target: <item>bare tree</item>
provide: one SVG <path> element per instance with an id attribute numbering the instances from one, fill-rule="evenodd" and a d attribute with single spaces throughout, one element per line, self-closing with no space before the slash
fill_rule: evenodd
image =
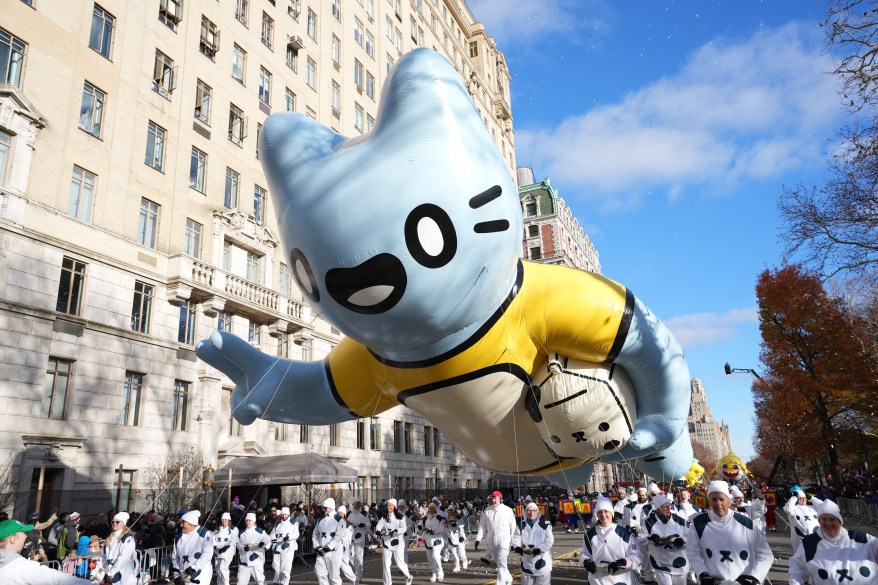
<path id="1" fill-rule="evenodd" d="M 145 477 L 144 486 L 144 494 L 147 500 L 144 505 L 164 515 L 172 515 L 181 508 L 190 509 L 204 493 L 203 481 L 205 465 L 205 461 L 200 451 L 193 450 L 188 453 L 180 454 L 170 454 L 146 466 L 143 471 Z"/>

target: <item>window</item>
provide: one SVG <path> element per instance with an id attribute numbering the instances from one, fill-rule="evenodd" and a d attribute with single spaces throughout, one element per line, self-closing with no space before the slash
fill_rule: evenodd
<path id="1" fill-rule="evenodd" d="M 424 425 L 424 456 L 432 456 L 433 451 L 432 448 L 432 434 L 431 427 Z"/>
<path id="2" fill-rule="evenodd" d="M 386 56 L 386 68 L 387 72 L 390 72 L 394 64 L 394 60 L 389 53 Z"/>
<path id="3" fill-rule="evenodd" d="M 529 226 L 528 227 L 528 237 L 537 237 L 539 234 L 539 226 L 535 225 L 531 225 Z"/>
<path id="4" fill-rule="evenodd" d="M 317 65 L 315 61 L 310 57 L 307 58 L 306 77 L 306 81 L 307 85 L 313 89 L 316 89 L 316 69 Z"/>
<path id="5" fill-rule="evenodd" d="M 233 49 L 232 68 L 232 77 L 243 84 L 245 83 L 246 53 L 242 48 L 235 44 Z"/>
<path id="6" fill-rule="evenodd" d="M 308 425 L 300 425 L 300 435 L 299 439 L 300 443 L 308 443 L 310 440 L 310 429 Z"/>
<path id="7" fill-rule="evenodd" d="M 401 0 L 393 0 L 394 10 L 396 17 L 401 21 L 402 16 L 401 13 Z"/>
<path id="8" fill-rule="evenodd" d="M 265 206 L 267 195 L 266 190 L 258 185 L 254 185 L 254 195 L 253 206 L 254 220 L 258 223 L 263 223 L 265 219 Z"/>
<path id="9" fill-rule="evenodd" d="M 163 171 L 163 158 L 166 133 L 165 129 L 150 121 L 148 125 L 148 131 L 145 160 L 145 164 L 159 171 Z"/>
<path id="10" fill-rule="evenodd" d="M 291 284 L 293 281 L 292 274 L 288 266 L 284 263 L 280 263 L 279 267 L 278 290 L 279 293 L 285 296 L 290 296 L 291 292 Z"/>
<path id="11" fill-rule="evenodd" d="M 69 216 L 84 222 L 90 222 L 94 199 L 96 176 L 93 174 L 77 166 L 74 165 L 69 196 L 68 212 Z"/>
<path id="12" fill-rule="evenodd" d="M 253 252 L 247 251 L 246 256 L 247 263 L 246 266 L 246 278 L 253 282 L 261 282 L 261 257 Z"/>
<path id="13" fill-rule="evenodd" d="M 292 46 L 288 44 L 286 50 L 286 66 L 290 69 L 295 72 L 297 71 L 297 51 Z"/>
<path id="14" fill-rule="evenodd" d="M 271 106 L 271 88 L 272 74 L 263 67 L 260 67 L 259 97 L 259 99 L 267 106 Z"/>
<path id="15" fill-rule="evenodd" d="M 238 199 L 240 176 L 237 172 L 227 167 L 226 174 L 224 204 L 228 209 L 236 209 L 238 206 Z"/>
<path id="16" fill-rule="evenodd" d="M 86 264 L 68 257 L 64 257 L 62 262 L 57 301 L 56 302 L 56 311 L 76 316 L 80 314 L 81 308 L 82 296 L 85 288 Z"/>
<path id="17" fill-rule="evenodd" d="M 130 426 L 137 426 L 140 422 L 139 417 L 144 375 L 141 373 L 126 371 L 123 389 L 123 407 L 121 411 L 121 420 L 120 424 Z"/>
<path id="18" fill-rule="evenodd" d="M 69 387 L 73 361 L 49 357 L 41 406 L 41 417 L 60 420 L 64 419 L 66 401 Z"/>
<path id="19" fill-rule="evenodd" d="M 307 23 L 307 33 L 309 37 L 313 40 L 317 41 L 317 15 L 309 8 L 308 12 Z"/>
<path id="20" fill-rule="evenodd" d="M 202 235 L 203 225 L 191 219 L 187 218 L 185 230 L 184 253 L 194 258 L 200 258 L 201 247 L 202 243 Z"/>
<path id="21" fill-rule="evenodd" d="M 365 420 L 361 418 L 357 419 L 356 426 L 357 429 L 356 444 L 357 449 L 365 450 Z"/>
<path id="22" fill-rule="evenodd" d="M 261 326 L 257 323 L 251 320 L 250 320 L 248 324 L 248 342 L 252 344 L 257 346 L 261 344 Z"/>
<path id="23" fill-rule="evenodd" d="M 332 60 L 335 65 L 340 65 L 341 59 L 340 53 L 341 51 L 341 42 L 339 38 L 333 34 L 331 40 L 331 54 Z"/>
<path id="24" fill-rule="evenodd" d="M 256 158 L 259 159 L 260 157 L 259 145 L 260 143 L 260 138 L 263 125 L 261 123 L 257 123 L 256 146 Z"/>
<path id="25" fill-rule="evenodd" d="M 470 58 L 474 58 L 478 57 L 478 43 L 477 41 L 473 41 L 469 43 L 469 54 Z"/>
<path id="26" fill-rule="evenodd" d="M 404 452 L 408 454 L 413 453 L 413 423 L 406 422 L 404 425 L 404 435 L 403 440 Z"/>
<path id="27" fill-rule="evenodd" d="M 199 48 L 200 52 L 213 61 L 216 54 L 219 50 L 220 33 L 216 25 L 206 17 L 202 15 Z"/>
<path id="28" fill-rule="evenodd" d="M 317 119 L 316 112 L 311 108 L 307 106 L 306 105 L 305 112 L 306 116 L 310 117 L 310 118 L 315 120 Z"/>
<path id="29" fill-rule="evenodd" d="M 203 152 L 192 146 L 190 164 L 190 174 L 189 181 L 190 187 L 201 193 L 205 193 L 205 179 L 207 155 Z"/>
<path id="30" fill-rule="evenodd" d="M 233 104 L 230 104 L 229 122 L 228 139 L 238 146 L 242 146 L 242 142 L 246 135 L 246 120 L 244 117 L 242 110 Z"/>
<path id="31" fill-rule="evenodd" d="M 231 409 L 231 390 L 228 391 L 230 408 L 229 427 L 229 436 L 234 437 L 239 437 L 243 436 L 243 425 L 234 417 L 234 413 Z"/>
<path id="32" fill-rule="evenodd" d="M 364 119 L 364 111 L 361 105 L 355 102 L 354 111 L 354 125 L 355 129 L 361 133 L 363 133 Z"/>
<path id="33" fill-rule="evenodd" d="M 313 346 L 312 339 L 303 339 L 301 343 L 301 359 L 304 361 L 309 361 L 312 359 L 313 351 Z"/>
<path id="34" fill-rule="evenodd" d="M 373 0 L 365 0 L 365 11 L 371 22 L 374 16 L 374 4 Z"/>
<path id="35" fill-rule="evenodd" d="M 135 284 L 131 315 L 131 330 L 143 333 L 149 333 L 151 312 L 154 296 L 154 287 L 150 285 L 136 280 Z"/>
<path id="36" fill-rule="evenodd" d="M 525 216 L 537 216 L 537 204 L 534 200 L 525 204 Z"/>
<path id="37" fill-rule="evenodd" d="M 0 186 L 6 185 L 6 174 L 9 166 L 11 146 L 12 136 L 6 132 L 0 130 Z"/>
<path id="38" fill-rule="evenodd" d="M 375 78 L 371 73 L 367 71 L 366 74 L 366 94 L 370 99 L 375 100 Z"/>
<path id="39" fill-rule="evenodd" d="M 375 123 L 375 119 L 370 115 L 367 114 L 366 119 L 366 133 L 371 132 L 374 127 Z"/>
<path id="40" fill-rule="evenodd" d="M 210 117 L 212 94 L 212 88 L 199 79 L 197 80 L 196 95 L 196 100 L 194 112 L 194 117 L 205 124 L 209 125 L 210 121 Z"/>
<path id="41" fill-rule="evenodd" d="M 219 311 L 217 314 L 217 330 L 224 332 L 231 332 L 232 324 L 232 316 L 229 312 Z"/>
<path id="42" fill-rule="evenodd" d="M 397 50 L 401 55 L 403 48 L 402 34 L 400 28 L 394 28 L 394 45 L 396 46 Z"/>
<path id="43" fill-rule="evenodd" d="M 385 27 L 386 35 L 388 39 L 393 40 L 393 31 L 394 27 L 393 22 L 390 16 L 386 16 Z"/>
<path id="44" fill-rule="evenodd" d="M 378 418 L 372 417 L 370 420 L 370 450 L 381 450 L 381 432 L 380 421 Z"/>
<path id="45" fill-rule="evenodd" d="M 167 99 L 170 99 L 170 94 L 175 88 L 175 74 L 174 63 L 172 59 L 157 49 L 155 56 L 154 70 L 152 88 L 158 93 Z"/>
<path id="46" fill-rule="evenodd" d="M 362 47 L 364 43 L 364 27 L 362 22 L 357 18 L 355 18 L 354 27 L 354 39 L 356 43 Z"/>
<path id="47" fill-rule="evenodd" d="M 341 111 L 340 113 L 341 103 L 341 92 L 339 84 L 333 79 L 331 89 L 331 100 L 332 114 L 336 119 L 340 119 Z"/>
<path id="48" fill-rule="evenodd" d="M 273 49 L 274 27 L 274 20 L 263 11 L 261 40 L 264 45 L 270 49 Z"/>
<path id="49" fill-rule="evenodd" d="M 80 115 L 79 128 L 96 137 L 100 137 L 104 102 L 105 102 L 105 93 L 91 85 L 90 83 L 86 82 L 84 84 Z"/>
<path id="50" fill-rule="evenodd" d="M 195 308 L 189 301 L 182 301 L 180 307 L 178 333 L 178 342 L 189 345 L 194 345 L 195 327 L 195 317 L 196 313 Z"/>
<path id="51" fill-rule="evenodd" d="M 155 248 L 156 244 L 160 205 L 142 197 L 139 221 L 138 238 L 138 243 L 151 248 Z"/>
<path id="52" fill-rule="evenodd" d="M 231 271 L 231 251 L 232 245 L 228 240 L 224 240 L 223 245 L 222 268 L 226 271 Z"/>
<path id="53" fill-rule="evenodd" d="M 373 34 L 367 30 L 365 34 L 365 49 L 367 54 L 374 60 L 374 55 L 375 43 Z"/>
<path id="54" fill-rule="evenodd" d="M 354 74 L 354 78 L 355 84 L 359 92 L 361 94 L 364 87 L 365 79 L 365 69 L 363 65 L 359 60 L 355 59 Z"/>
<path id="55" fill-rule="evenodd" d="M 95 3 L 93 10 L 92 24 L 89 41 L 89 47 L 99 53 L 104 57 L 109 59 L 112 46 L 112 40 L 115 18 Z"/>
<path id="56" fill-rule="evenodd" d="M 433 430 L 433 445 L 434 455 L 437 457 L 441 456 L 441 444 L 440 433 L 439 429 L 434 427 Z"/>
<path id="57" fill-rule="evenodd" d="M 331 10 L 334 17 L 339 21 L 341 20 L 341 0 L 332 0 Z"/>
<path id="58" fill-rule="evenodd" d="M 176 25 L 182 21 L 182 0 L 160 0 L 159 14 L 158 17 L 159 21 L 167 25 L 172 30 L 176 30 Z"/>
<path id="59" fill-rule="evenodd" d="M 330 446 L 339 446 L 339 441 L 338 424 L 329 424 L 329 442 Z"/>
<path id="60" fill-rule="evenodd" d="M 293 19 L 297 21 L 300 14 L 301 5 L 300 0 L 288 0 L 288 13 Z"/>
<path id="61" fill-rule="evenodd" d="M 235 15 L 236 19 L 240 22 L 246 27 L 248 23 L 248 18 L 249 0 L 236 0 L 236 10 Z"/>
<path id="62" fill-rule="evenodd" d="M 114 496 L 114 509 L 119 510 L 130 510 L 133 506 L 134 484 L 135 471 L 122 469 L 121 474 L 116 473 L 116 488 Z"/>
<path id="63" fill-rule="evenodd" d="M 190 383 L 179 380 L 175 380 L 171 426 L 171 430 L 186 431 L 188 426 L 188 407 Z"/>
<path id="64" fill-rule="evenodd" d="M 285 97 L 284 99 L 285 111 L 291 112 L 295 111 L 296 107 L 296 95 L 289 88 L 285 88 Z"/>
<path id="65" fill-rule="evenodd" d="M 290 431 L 289 429 L 289 425 L 284 423 L 275 423 L 275 441 L 285 441 L 289 440 L 289 435 Z"/>
<path id="66" fill-rule="evenodd" d="M 413 14 L 410 18 L 410 35 L 413 41 L 417 44 L 418 39 L 417 32 L 417 21 Z"/>
<path id="67" fill-rule="evenodd" d="M 403 445 L 403 440 L 402 421 L 396 420 L 393 423 L 393 446 L 394 452 L 398 453 L 402 453 Z"/>

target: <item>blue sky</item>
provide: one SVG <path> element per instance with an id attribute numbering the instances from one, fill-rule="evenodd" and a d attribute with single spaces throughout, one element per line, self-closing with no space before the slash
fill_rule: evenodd
<path id="1" fill-rule="evenodd" d="M 759 337 L 754 288 L 758 273 L 781 263 L 780 222 L 775 205 L 784 187 L 818 182 L 825 172 L 836 129 L 845 116 L 819 24 L 825 17 L 825 3 L 811 0 L 640 1 L 542 0 L 468 0 L 470 8 L 505 54 L 510 70 L 518 165 L 532 167 L 538 180 L 549 176 L 597 247 L 604 274 L 628 286 L 669 325 L 685 349 L 692 375 L 704 383 L 713 415 L 729 423 L 735 452 L 746 460 L 752 456 L 753 410 L 749 374 L 724 375 L 723 364 L 759 370 Z"/>

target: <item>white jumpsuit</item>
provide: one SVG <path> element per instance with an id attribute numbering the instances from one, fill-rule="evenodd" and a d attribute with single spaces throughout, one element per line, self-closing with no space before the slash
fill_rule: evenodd
<path id="1" fill-rule="evenodd" d="M 468 568 L 468 560 L 466 554 L 467 535 L 466 534 L 466 520 L 462 518 L 450 518 L 446 519 L 446 524 L 448 532 L 446 536 L 450 543 L 451 547 L 452 557 L 454 561 L 454 567 L 453 572 L 458 572 L 463 568 L 464 570 Z"/>
<path id="2" fill-rule="evenodd" d="M 527 520 L 521 523 L 512 539 L 511 544 L 513 548 L 518 547 L 525 549 L 533 549 L 534 554 L 522 554 L 521 559 L 522 576 L 521 585 L 549 585 L 551 580 L 552 560 L 551 547 L 555 544 L 551 525 L 547 522 L 543 522 L 538 519 L 532 523 Z"/>
<path id="3" fill-rule="evenodd" d="M 252 576 L 257 585 L 264 585 L 265 579 L 264 573 L 265 551 L 271 544 L 270 536 L 261 528 L 255 526 L 240 533 L 237 540 L 238 557 L 239 561 L 237 583 L 239 585 L 246 585 Z"/>
<path id="4" fill-rule="evenodd" d="M 758 579 L 760 583 L 764 581 L 774 561 L 774 556 L 763 534 L 754 529 L 752 521 L 742 514 L 730 512 L 725 517 L 719 517 L 711 511 L 707 511 L 693 517 L 688 531 L 686 552 L 691 567 L 696 577 L 705 572 L 716 578 L 733 581 L 745 574 Z"/>
<path id="5" fill-rule="evenodd" d="M 789 585 L 805 585 L 806 579 L 810 577 L 811 583 L 823 585 L 861 584 L 878 582 L 878 539 L 862 532 L 850 531 L 841 528 L 840 534 L 834 538 L 826 538 L 821 530 L 802 539 L 802 544 L 790 559 L 789 572 Z"/>
<path id="6" fill-rule="evenodd" d="M 358 582 L 362 580 L 363 572 L 363 558 L 368 536 L 371 531 L 371 521 L 363 512 L 354 510 L 348 514 L 347 519 L 353 530 L 351 543 L 352 553 L 352 567 Z"/>
<path id="7" fill-rule="evenodd" d="M 612 523 L 606 527 L 597 525 L 588 529 L 583 536 L 583 546 L 579 556 L 581 566 L 586 559 L 591 559 L 597 566 L 596 573 L 588 573 L 588 580 L 591 585 L 639 585 L 640 581 L 638 572 L 643 560 L 638 544 L 637 537 L 625 528 Z M 624 558 L 625 565 L 613 575 L 608 571 L 607 565 Z"/>
<path id="8" fill-rule="evenodd" d="M 273 544 L 273 560 L 272 565 L 274 572 L 274 584 L 288 585 L 291 576 L 291 572 L 297 546 L 297 541 L 299 534 L 299 523 L 287 518 L 278 521 L 271 532 Z"/>
<path id="9" fill-rule="evenodd" d="M 428 564 L 431 570 L 432 576 L 431 581 L 444 579 L 444 573 L 442 565 L 441 556 L 444 547 L 447 530 L 444 519 L 436 514 L 428 514 L 424 522 L 424 529 L 422 535 L 425 545 Z"/>
<path id="10" fill-rule="evenodd" d="M 173 550 L 172 564 L 180 573 L 184 573 L 187 569 L 191 569 L 190 582 L 197 585 L 210 585 L 213 573 L 213 533 L 203 527 L 198 527 L 188 533 L 181 533 L 176 537 Z"/>
<path id="11" fill-rule="evenodd" d="M 214 552 L 216 581 L 216 585 L 230 585 L 229 567 L 236 551 L 238 535 L 238 529 L 234 527 L 231 526 L 227 527 L 220 527 L 214 534 Z"/>
<path id="12" fill-rule="evenodd" d="M 320 585 L 341 585 L 341 579 L 340 575 L 343 549 L 342 540 L 344 536 L 345 519 L 337 513 L 329 516 L 325 516 L 319 520 L 314 529 L 312 536 L 312 541 L 315 551 L 322 547 L 325 551 L 315 559 L 314 571 Z"/>
<path id="13" fill-rule="evenodd" d="M 378 521 L 376 527 L 383 549 L 383 585 L 392 585 L 391 564 L 391 559 L 406 578 L 406 583 L 409 584 L 413 581 L 403 554 L 404 550 L 408 548 L 405 535 L 407 528 L 406 516 L 397 511 Z"/>
<path id="14" fill-rule="evenodd" d="M 512 583 L 512 576 L 508 569 L 508 557 L 512 539 L 517 527 L 517 521 L 514 513 L 511 508 L 501 503 L 496 506 L 489 506 L 483 511 L 480 526 L 480 532 L 483 531 L 486 547 L 486 557 L 495 560 L 497 567 L 497 585 L 508 585 Z"/>
<path id="15" fill-rule="evenodd" d="M 668 518 L 661 517 L 658 512 L 653 512 L 647 519 L 645 523 L 645 537 L 651 542 L 648 555 L 649 562 L 654 571 L 655 579 L 659 585 L 684 585 L 689 568 L 685 547 L 685 540 L 688 534 L 686 519 L 672 512 Z M 658 537 L 661 542 L 657 544 L 651 541 L 654 536 Z"/>
<path id="16" fill-rule="evenodd" d="M 788 516 L 790 530 L 791 544 L 794 552 L 798 550 L 802 538 L 814 532 L 819 525 L 816 510 L 813 506 L 797 504 L 797 497 L 793 496 L 784 507 L 784 509 Z M 823 502 L 812 497 L 812 501 L 815 505 Z"/>
<path id="17" fill-rule="evenodd" d="M 140 569 L 137 557 L 136 544 L 134 537 L 128 532 L 117 538 L 115 532 L 111 535 L 112 540 L 101 550 L 100 566 L 104 571 L 105 576 L 109 578 L 112 583 L 120 585 L 136 585 Z"/>

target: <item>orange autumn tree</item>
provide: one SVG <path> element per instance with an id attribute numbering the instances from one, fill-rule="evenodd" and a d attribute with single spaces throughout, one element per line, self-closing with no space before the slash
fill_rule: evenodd
<path id="1" fill-rule="evenodd" d="M 841 464 L 856 460 L 856 454 L 844 448 L 858 437 L 864 438 L 862 424 L 878 390 L 876 365 L 855 334 L 862 329 L 861 316 L 848 308 L 844 300 L 828 295 L 817 275 L 798 265 L 789 265 L 773 270 L 766 270 L 758 278 L 756 289 L 762 340 L 760 358 L 765 367 L 763 378 L 753 384 L 757 423 L 757 448 L 760 455 L 819 457 L 833 471 Z"/>

